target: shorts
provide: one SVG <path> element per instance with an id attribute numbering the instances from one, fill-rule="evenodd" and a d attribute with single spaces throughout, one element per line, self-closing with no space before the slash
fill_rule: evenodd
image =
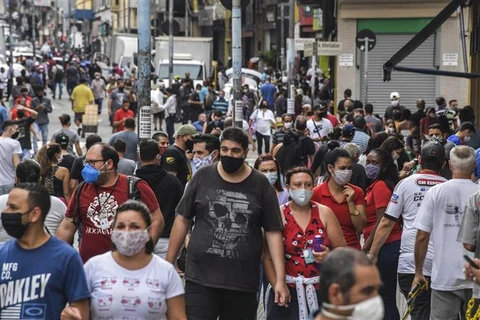
<path id="1" fill-rule="evenodd" d="M 80 113 L 81 112 L 75 112 L 74 115 L 74 121 L 78 121 L 78 122 L 82 123 L 82 118 L 85 113 L 84 112 Z"/>

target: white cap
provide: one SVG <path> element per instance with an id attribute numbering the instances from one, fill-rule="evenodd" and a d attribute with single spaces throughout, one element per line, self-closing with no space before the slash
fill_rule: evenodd
<path id="1" fill-rule="evenodd" d="M 398 92 L 392 92 L 390 95 L 390 99 L 393 99 L 394 97 L 396 98 L 400 98 L 400 96 Z"/>

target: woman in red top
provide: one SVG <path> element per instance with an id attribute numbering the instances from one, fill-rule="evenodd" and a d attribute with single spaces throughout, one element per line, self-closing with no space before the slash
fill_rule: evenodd
<path id="1" fill-rule="evenodd" d="M 391 154 L 382 149 L 374 149 L 368 154 L 365 169 L 367 177 L 373 182 L 367 189 L 365 200 L 366 206 L 367 224 L 363 233 L 366 240 L 362 250 L 368 252 L 372 244 L 378 224 L 383 217 L 391 197 L 395 186 L 399 180 L 397 171 Z M 396 303 L 397 279 L 397 273 L 401 236 L 401 228 L 399 222 L 396 222 L 390 234 L 378 255 L 377 265 L 384 285 L 380 291 L 385 307 L 385 320 L 399 320 L 399 314 Z"/>
<path id="2" fill-rule="evenodd" d="M 267 303 L 267 319 L 306 319 L 308 313 L 318 309 L 319 301 L 318 291 L 319 271 L 318 267 L 330 250 L 342 246 L 346 246 L 339 223 L 330 209 L 320 204 L 310 200 L 313 192 L 313 175 L 307 167 L 297 167 L 288 171 L 286 175 L 286 186 L 292 200 L 281 206 L 283 222 L 285 226 L 283 231 L 286 279 L 291 295 L 291 301 L 288 308 L 280 307 L 274 303 L 274 295 L 270 293 Z M 265 252 L 263 260 L 265 271 L 271 285 L 275 287 L 275 273 L 269 253 Z M 317 235 L 323 236 L 322 252 L 314 252 L 314 240 Z"/>
<path id="3" fill-rule="evenodd" d="M 348 246 L 358 249 L 360 249 L 359 235 L 362 231 L 366 223 L 364 200 L 364 191 L 359 187 L 349 183 L 352 174 L 351 165 L 351 159 L 349 153 L 343 149 L 338 148 L 328 152 L 325 156 L 325 162 L 330 178 L 326 181 L 314 188 L 313 193 L 312 200 L 320 203 L 328 207 L 333 211 L 339 222 L 345 239 Z"/>

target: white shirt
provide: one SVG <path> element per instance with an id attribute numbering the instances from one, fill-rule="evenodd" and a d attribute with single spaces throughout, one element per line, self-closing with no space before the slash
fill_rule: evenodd
<path id="1" fill-rule="evenodd" d="M 325 118 L 323 118 L 319 121 L 315 121 L 312 119 L 308 120 L 306 125 L 309 130 L 311 139 L 322 138 L 328 135 L 333 128 L 331 121 Z"/>
<path id="2" fill-rule="evenodd" d="M 113 259 L 111 250 L 103 254 L 91 258 L 84 266 L 88 285 L 91 296 L 91 314 L 93 319 L 120 319 L 124 318 L 133 319 L 164 319 L 167 311 L 167 300 L 184 294 L 184 289 L 180 278 L 173 265 L 153 254 L 152 261 L 145 267 L 138 270 L 128 270 L 122 267 Z"/>
<path id="3" fill-rule="evenodd" d="M 276 123 L 276 121 L 273 113 L 270 109 L 266 109 L 265 111 L 262 109 L 256 109 L 252 114 L 250 118 L 252 120 L 256 122 L 256 131 L 265 136 L 270 136 L 271 134 L 271 125 Z"/>
<path id="4" fill-rule="evenodd" d="M 176 108 L 177 104 L 176 95 L 173 94 L 169 97 L 168 97 L 165 103 L 166 104 L 163 104 L 159 105 L 160 112 L 163 111 L 165 111 L 166 118 L 167 117 L 176 113 Z"/>
<path id="5" fill-rule="evenodd" d="M 15 168 L 13 162 L 13 154 L 21 154 L 22 150 L 19 141 L 9 138 L 4 138 L 0 137 L 0 186 L 7 185 L 13 185 L 15 182 Z"/>
<path id="6" fill-rule="evenodd" d="M 448 180 L 438 175 L 418 173 L 408 177 L 398 183 L 393 193 L 389 204 L 384 214 L 397 220 L 402 216 L 403 226 L 398 267 L 398 273 L 409 274 L 415 274 L 414 250 L 417 231 L 414 224 L 421 204 L 427 191 L 432 187 Z M 424 264 L 423 273 L 426 277 L 431 275 L 433 258 L 433 251 L 432 238 L 430 240 L 426 257 Z"/>
<path id="7" fill-rule="evenodd" d="M 58 227 L 64 218 L 67 208 L 65 204 L 58 197 L 50 196 L 51 201 L 51 205 L 50 210 L 47 215 L 45 221 L 45 226 L 53 237 L 56 234 Z M 0 219 L 0 243 L 6 242 L 12 238 L 5 230 Z M 8 194 L 0 195 L 0 218 L 2 213 L 6 206 L 8 198 Z"/>
<path id="8" fill-rule="evenodd" d="M 463 254 L 467 253 L 462 244 L 456 240 L 462 222 L 464 209 L 470 196 L 474 193 L 479 190 L 479 186 L 468 179 L 453 179 L 433 187 L 427 192 L 419 209 L 415 223 L 415 228 L 429 233 L 432 240 L 434 251 L 432 273 L 432 283 L 431 287 L 436 290 L 449 291 L 473 288 L 473 282 L 465 280 L 465 276 L 462 271 L 464 264 Z"/>
<path id="9" fill-rule="evenodd" d="M 158 113 L 162 111 L 159 106 L 163 104 L 163 93 L 159 90 L 151 90 L 151 96 L 152 110 L 152 114 L 154 114 Z"/>

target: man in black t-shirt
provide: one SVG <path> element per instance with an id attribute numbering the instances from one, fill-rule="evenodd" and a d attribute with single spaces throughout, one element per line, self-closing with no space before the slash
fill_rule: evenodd
<path id="1" fill-rule="evenodd" d="M 248 137 L 241 128 L 228 128 L 223 131 L 220 152 L 220 162 L 201 168 L 193 177 L 176 210 L 177 215 L 172 230 L 166 260 L 173 264 L 190 228 L 192 220 L 195 219 L 195 225 L 189 241 L 185 274 L 186 283 L 185 292 L 185 300 L 188 319 L 254 319 L 258 305 L 256 295 L 258 286 L 263 243 L 262 228 L 270 252 L 276 273 L 276 281 L 274 290 L 275 300 L 281 307 L 290 301 L 290 294 L 285 282 L 285 270 L 282 234 L 283 225 L 276 195 L 268 180 L 264 175 L 244 163 L 248 152 Z"/>
<path id="2" fill-rule="evenodd" d="M 60 145 L 61 151 L 61 161 L 59 161 L 58 166 L 67 168 L 70 171 L 76 158 L 77 157 L 73 155 L 68 152 L 69 138 L 65 133 L 61 132 L 55 138 L 55 142 Z"/>
<path id="3" fill-rule="evenodd" d="M 190 161 L 187 157 L 186 152 L 192 153 L 193 147 L 193 137 L 197 135 L 198 132 L 193 125 L 185 124 L 180 127 L 174 134 L 175 141 L 173 145 L 169 146 L 162 155 L 161 160 L 161 164 L 165 170 L 175 175 L 185 187 L 192 175 L 190 165 Z"/>
<path id="4" fill-rule="evenodd" d="M 15 122 L 18 126 L 18 130 L 19 134 L 17 139 L 20 143 L 22 149 L 22 153 L 21 160 L 28 159 L 32 158 L 30 152 L 32 148 L 31 135 L 31 127 L 35 120 L 38 114 L 38 112 L 34 110 L 23 106 L 18 104 L 17 109 L 17 118 Z M 26 117 L 26 112 L 30 113 L 30 116 Z"/>
<path id="5" fill-rule="evenodd" d="M 220 134 L 218 133 L 224 130 L 224 120 L 222 120 L 224 114 L 220 111 L 215 111 L 213 117 L 214 115 L 214 120 L 209 122 L 208 123 L 206 127 L 205 134 Z"/>

